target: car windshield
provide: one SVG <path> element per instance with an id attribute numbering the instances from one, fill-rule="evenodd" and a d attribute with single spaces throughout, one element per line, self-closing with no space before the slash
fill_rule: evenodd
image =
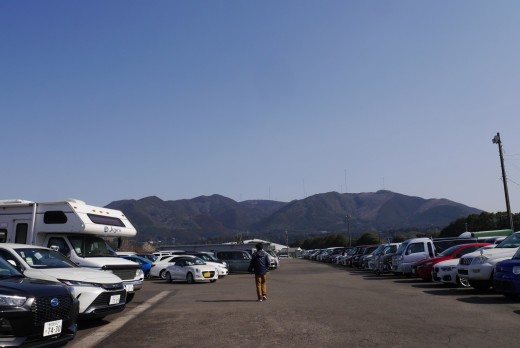
<path id="1" fill-rule="evenodd" d="M 520 246 L 520 233 L 515 233 L 509 236 L 498 245 L 497 244 L 496 248 L 519 248 Z"/>
<path id="2" fill-rule="evenodd" d="M 101 238 L 93 236 L 68 236 L 69 239 L 77 255 L 81 257 L 118 257 L 114 250 Z"/>
<path id="3" fill-rule="evenodd" d="M 7 261 L 4 258 L 0 257 L 0 279 L 4 279 L 8 278 L 17 277 L 17 278 L 24 277 L 22 273 L 21 273 L 13 266 Z"/>
<path id="4" fill-rule="evenodd" d="M 16 252 L 31 268 L 38 269 L 70 268 L 79 267 L 76 265 L 67 258 L 60 253 L 53 250 L 34 248 L 24 248 L 22 249 L 15 249 Z"/>
<path id="5" fill-rule="evenodd" d="M 203 260 L 197 257 L 195 257 L 191 259 L 186 259 L 186 266 L 204 265 L 206 264 Z"/>
<path id="6" fill-rule="evenodd" d="M 396 252 L 397 255 L 405 254 L 404 253 L 407 247 L 410 242 L 408 241 L 404 242 L 403 242 L 399 247 Z"/>
<path id="7" fill-rule="evenodd" d="M 439 254 L 438 255 L 439 257 L 443 257 L 448 256 L 452 254 L 458 249 L 460 248 L 460 245 L 455 245 L 445 250 Z"/>

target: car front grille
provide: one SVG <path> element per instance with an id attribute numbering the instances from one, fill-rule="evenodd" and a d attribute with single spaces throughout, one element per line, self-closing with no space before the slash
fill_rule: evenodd
<path id="1" fill-rule="evenodd" d="M 126 291 L 122 290 L 123 291 L 110 292 L 106 292 L 102 293 L 94 300 L 90 306 L 91 307 L 102 307 L 109 306 L 110 297 L 114 295 L 120 295 L 120 299 L 119 303 L 123 305 L 126 301 Z"/>
<path id="2" fill-rule="evenodd" d="M 136 274 L 136 270 L 134 269 L 113 269 L 112 272 L 113 273 L 117 276 L 123 280 L 132 280 L 135 278 Z"/>
<path id="3" fill-rule="evenodd" d="M 466 266 L 471 264 L 473 260 L 473 258 L 469 257 L 467 258 L 461 258 L 459 262 L 460 262 L 461 265 L 466 265 Z"/>
<path id="4" fill-rule="evenodd" d="M 73 302 L 71 296 L 58 296 L 54 297 L 48 297 L 36 298 L 31 306 L 31 310 L 33 317 L 33 321 L 35 325 L 41 325 L 48 321 L 52 321 L 61 319 L 65 320 L 69 319 Z M 53 307 L 50 302 L 55 299 L 58 299 L 59 303 L 58 307 Z"/>

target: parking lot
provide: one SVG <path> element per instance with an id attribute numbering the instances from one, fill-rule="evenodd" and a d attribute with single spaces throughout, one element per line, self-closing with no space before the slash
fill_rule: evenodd
<path id="1" fill-rule="evenodd" d="M 498 347 L 517 347 L 520 301 L 512 301 L 491 292 L 478 292 L 471 289 L 451 288 L 414 279 L 385 276 L 378 277 L 368 273 L 300 259 L 283 260 L 281 267 L 268 275 L 268 302 L 257 303 L 253 276 L 248 274 L 233 274 L 212 284 L 167 283 L 159 280 L 146 281 L 144 289 L 139 292 L 122 314 L 108 317 L 104 320 L 82 323 L 76 338 L 68 347 L 198 347 L 202 346 L 219 347 L 272 347 L 276 346 L 295 347 L 337 347 L 341 345 L 352 347 L 485 347 L 492 345 Z"/>

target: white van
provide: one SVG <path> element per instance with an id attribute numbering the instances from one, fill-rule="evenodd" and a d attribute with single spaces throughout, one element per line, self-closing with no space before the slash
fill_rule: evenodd
<path id="1" fill-rule="evenodd" d="M 135 237 L 137 231 L 121 211 L 88 205 L 78 200 L 71 200 L 56 202 L 39 203 L 23 200 L 5 200 L 0 202 L 0 242 L 27 244 L 48 247 L 58 251 L 67 257 L 78 266 L 98 269 L 113 273 L 122 279 L 127 293 L 127 302 L 131 302 L 136 290 L 141 289 L 144 279 L 144 274 L 139 265 L 133 262 L 119 257 L 105 239 L 117 240 L 119 245 L 122 237 Z"/>
<path id="2" fill-rule="evenodd" d="M 400 245 L 392 259 L 392 272 L 397 275 L 403 274 L 407 276 L 412 275 L 412 264 L 418 261 L 434 257 L 435 255 L 435 248 L 432 239 L 428 238 L 414 238 L 405 241 Z"/>

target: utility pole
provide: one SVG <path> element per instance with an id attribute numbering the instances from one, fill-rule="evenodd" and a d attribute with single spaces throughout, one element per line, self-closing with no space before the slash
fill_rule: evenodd
<path id="1" fill-rule="evenodd" d="M 286 228 L 285 232 L 286 238 L 286 246 L 287 254 L 287 258 L 289 258 L 289 248 L 288 237 L 288 233 Z"/>
<path id="2" fill-rule="evenodd" d="M 510 206 L 508 191 L 507 183 L 506 174 L 503 157 L 502 147 L 502 143 L 500 138 L 500 134 L 497 132 L 496 136 L 492 139 L 493 144 L 498 144 L 499 150 L 499 154 L 501 163 L 502 177 L 504 189 L 506 204 L 507 211 L 510 225 L 510 229 L 514 232 L 513 219 Z"/>
<path id="3" fill-rule="evenodd" d="M 352 240 L 350 231 L 349 220 L 349 216 L 348 213 L 345 217 L 345 222 L 347 230 L 347 232 L 349 240 L 349 247 L 353 246 L 352 245 Z"/>

